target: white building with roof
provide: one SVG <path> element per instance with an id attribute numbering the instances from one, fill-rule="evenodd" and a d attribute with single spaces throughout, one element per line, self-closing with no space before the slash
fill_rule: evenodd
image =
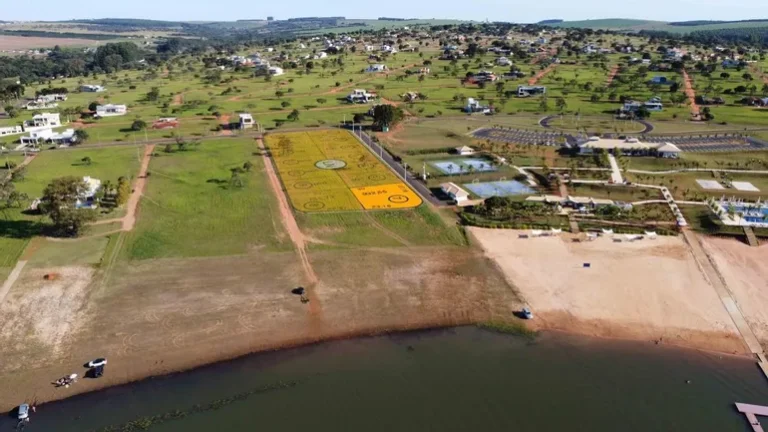
<path id="1" fill-rule="evenodd" d="M 450 182 L 439 185 L 442 191 L 456 202 L 456 204 L 461 204 L 469 200 L 469 193 L 454 183 Z"/>
<path id="2" fill-rule="evenodd" d="M 106 90 L 103 86 L 97 85 L 83 85 L 79 88 L 81 92 L 103 92 Z"/>
<path id="3" fill-rule="evenodd" d="M 45 128 L 52 128 L 61 126 L 60 113 L 42 113 L 34 115 L 32 119 L 25 122 L 24 125 L 24 131 L 30 131 Z"/>
<path id="4" fill-rule="evenodd" d="M 248 129 L 253 127 L 255 123 L 253 118 L 251 114 L 249 113 L 240 113 L 239 116 L 239 128 L 242 129 Z"/>
<path id="5" fill-rule="evenodd" d="M 55 132 L 49 128 L 32 131 L 29 135 L 20 137 L 21 146 L 17 149 L 22 149 L 27 146 L 33 145 L 37 145 L 50 142 L 56 144 L 62 144 L 66 145 L 74 143 L 77 141 L 74 129 L 67 129 L 61 132 Z"/>
<path id="6" fill-rule="evenodd" d="M 96 107 L 96 112 L 95 117 L 104 117 L 121 116 L 127 114 L 127 106 L 125 105 L 105 104 L 107 105 L 100 105 Z"/>
<path id="7" fill-rule="evenodd" d="M 592 137 L 581 141 L 577 144 L 580 154 L 593 154 L 601 150 L 608 151 L 619 149 L 625 154 L 633 156 L 655 155 L 666 158 L 678 158 L 681 151 L 678 147 L 671 143 L 658 143 L 642 142 L 636 138 L 616 139 L 611 139 L 596 137 Z"/>

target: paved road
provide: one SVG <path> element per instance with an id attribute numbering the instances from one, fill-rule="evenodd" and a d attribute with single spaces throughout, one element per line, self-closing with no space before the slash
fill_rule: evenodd
<path id="1" fill-rule="evenodd" d="M 441 201 L 434 196 L 426 185 L 409 173 L 404 174 L 404 169 L 402 165 L 396 161 L 387 151 L 383 150 L 381 146 L 375 142 L 364 132 L 356 132 L 355 135 L 359 137 L 363 143 L 369 147 L 373 153 L 380 157 L 394 171 L 402 178 L 421 196 L 423 200 L 427 201 L 436 206 L 446 206 L 448 203 Z"/>

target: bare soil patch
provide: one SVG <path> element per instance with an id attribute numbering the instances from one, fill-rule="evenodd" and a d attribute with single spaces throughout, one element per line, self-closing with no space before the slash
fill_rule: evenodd
<path id="1" fill-rule="evenodd" d="M 148 260 L 117 264 L 104 291 L 90 297 L 86 325 L 72 325 L 67 332 L 61 328 L 44 340 L 49 345 L 22 343 L 0 345 L 0 358 L 5 359 L 0 374 L 0 409 L 11 408 L 21 400 L 49 400 L 156 375 L 164 374 L 252 352 L 332 339 L 400 330 L 469 323 L 491 319 L 509 319 L 520 306 L 517 295 L 492 264 L 479 252 L 468 248 L 449 247 L 367 250 L 339 250 L 307 251 L 318 280 L 315 290 L 316 301 L 323 304 L 323 321 L 321 326 L 291 289 L 308 283 L 296 253 L 266 253 L 258 251 L 246 256 L 177 260 Z M 109 358 L 109 372 L 100 380 L 83 380 L 68 389 L 52 389 L 48 382 L 65 374 L 82 372 L 81 364 L 100 355 Z M 30 313 L 19 316 L 23 304 L 3 309 L 3 316 L 15 315 L 13 333 L 36 326 L 37 316 Z M 66 280 L 66 269 L 41 270 L 38 277 L 26 277 L 13 288 L 17 296 L 43 283 L 41 275 L 56 270 Z M 81 292 L 71 306 L 54 313 L 58 319 L 84 316 L 71 312 L 82 306 L 85 296 Z M 66 356 L 45 356 L 57 340 L 66 340 Z M 23 359 L 37 358 L 36 368 L 21 367 Z M 1 320 L 3 329 L 11 330 L 10 324 Z M 6 365 L 5 358 L 13 358 L 13 367 Z"/>
<path id="2" fill-rule="evenodd" d="M 57 45 L 62 46 L 89 46 L 98 44 L 98 41 L 84 39 L 72 38 L 57 38 L 35 37 L 26 37 L 16 36 L 0 35 L 0 50 L 24 50 L 42 48 L 52 48 Z"/>
<path id="3" fill-rule="evenodd" d="M 738 306 L 752 330 L 763 345 L 768 344 L 768 263 L 768 249 L 765 245 L 755 248 L 742 243 L 737 240 L 701 236 L 701 244 L 705 251 L 712 259 Z"/>
<path id="4" fill-rule="evenodd" d="M 570 236 L 523 239 L 519 238 L 520 231 L 472 229 L 472 233 L 491 258 L 495 260 L 510 282 L 515 284 L 536 315 L 535 324 L 543 327 L 598 336 L 648 340 L 732 353 L 744 354 L 744 347 L 734 325 L 712 287 L 706 281 L 686 245 L 679 237 L 667 237 L 630 243 L 614 243 L 610 238 L 601 238 L 592 242 L 572 243 Z M 588 263 L 592 266 L 586 269 L 583 263 Z"/>

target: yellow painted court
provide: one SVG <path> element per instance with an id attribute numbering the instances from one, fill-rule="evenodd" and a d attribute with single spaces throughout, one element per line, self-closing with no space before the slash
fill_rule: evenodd
<path id="1" fill-rule="evenodd" d="M 319 131 L 270 134 L 266 136 L 266 143 L 276 164 L 279 173 L 294 208 L 305 212 L 417 208 L 422 202 L 419 196 L 366 148 L 349 132 L 341 130 L 323 130 Z"/>

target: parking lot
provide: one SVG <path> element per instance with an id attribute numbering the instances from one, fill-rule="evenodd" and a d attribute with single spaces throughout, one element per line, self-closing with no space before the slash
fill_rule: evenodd
<path id="1" fill-rule="evenodd" d="M 768 149 L 761 143 L 747 138 L 732 136 L 711 137 L 659 136 L 648 136 L 640 139 L 644 141 L 657 143 L 662 142 L 668 142 L 673 144 L 685 152 L 696 152 L 700 153 L 709 152 L 726 152 L 763 150 Z"/>
<path id="2" fill-rule="evenodd" d="M 558 132 L 528 131 L 524 130 L 497 128 L 482 128 L 473 132 L 472 136 L 478 139 L 487 139 L 497 141 L 520 144 L 557 146 L 565 140 L 566 134 Z"/>

